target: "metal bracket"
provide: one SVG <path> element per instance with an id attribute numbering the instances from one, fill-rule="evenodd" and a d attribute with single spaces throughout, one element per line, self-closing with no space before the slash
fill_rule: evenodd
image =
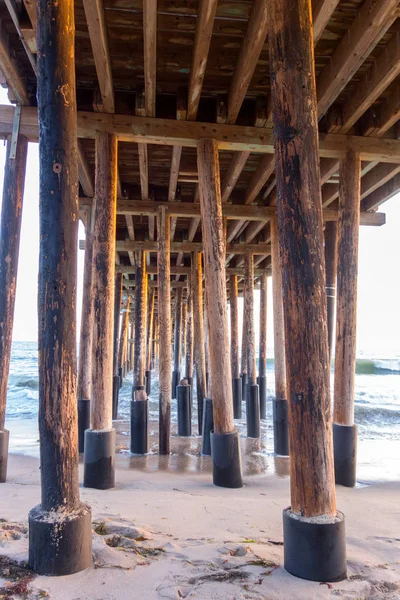
<path id="1" fill-rule="evenodd" d="M 18 138 L 20 126 L 21 112 L 21 104 L 16 104 L 14 111 L 14 116 L 12 134 L 11 140 L 10 159 L 15 159 L 16 157 Z"/>

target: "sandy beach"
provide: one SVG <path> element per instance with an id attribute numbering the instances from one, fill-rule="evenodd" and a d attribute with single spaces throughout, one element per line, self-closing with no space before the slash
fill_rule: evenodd
<path id="1" fill-rule="evenodd" d="M 28 557 L 27 516 L 30 509 L 40 501 L 40 476 L 38 459 L 29 455 L 10 454 L 8 483 L 2 485 L 0 503 L 0 577 L 0 598 L 28 599 L 49 598 L 56 600 L 108 600 L 197 598 L 202 599 L 297 599 L 302 600 L 335 598 L 365 600 L 394 600 L 400 598 L 400 512 L 398 504 L 400 480 L 394 481 L 394 473 L 368 464 L 368 454 L 378 454 L 360 444 L 359 474 L 363 482 L 354 489 L 337 488 L 338 508 L 346 514 L 348 579 L 340 583 L 320 584 L 296 579 L 283 570 L 282 509 L 289 505 L 289 458 L 276 458 L 245 438 L 241 437 L 245 483 L 244 489 L 232 490 L 214 487 L 211 482 L 209 457 L 198 456 L 199 438 L 181 439 L 173 437 L 173 455 L 160 458 L 155 452 L 145 457 L 132 457 L 127 451 L 126 423 L 119 423 L 116 489 L 103 491 L 81 488 L 81 498 L 93 508 L 93 567 L 79 574 L 59 578 L 37 577 L 27 570 L 16 568 L 6 557 L 23 565 Z M 152 444 L 157 435 L 153 429 Z"/>

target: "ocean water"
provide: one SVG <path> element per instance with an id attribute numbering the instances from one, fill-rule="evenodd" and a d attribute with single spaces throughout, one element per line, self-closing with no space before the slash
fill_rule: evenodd
<path id="1" fill-rule="evenodd" d="M 355 385 L 355 422 L 358 426 L 360 440 L 381 440 L 400 441 L 400 353 L 385 357 L 362 356 L 357 361 Z M 12 348 L 7 399 L 7 426 L 12 430 L 12 421 L 37 420 L 38 410 L 38 367 L 37 344 L 30 342 L 14 342 Z M 120 394 L 120 419 L 128 419 L 132 377 L 130 373 L 126 378 Z M 150 404 L 150 418 L 158 420 L 158 381 L 153 371 Z M 274 383 L 273 360 L 268 360 L 267 373 L 268 395 L 273 396 Z M 268 409 L 266 424 L 270 427 L 272 420 L 271 403 L 267 403 Z M 177 421 L 176 408 L 176 401 L 172 401 L 172 422 Z M 195 412 L 194 420 L 198 417 Z"/>

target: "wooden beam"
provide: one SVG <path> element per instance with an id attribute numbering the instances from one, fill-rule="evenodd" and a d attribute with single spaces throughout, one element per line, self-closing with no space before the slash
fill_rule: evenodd
<path id="1" fill-rule="evenodd" d="M 340 0 L 312 0 L 313 33 L 314 44 L 316 44 L 320 38 L 329 22 L 330 19 Z"/>
<path id="2" fill-rule="evenodd" d="M 254 0 L 245 35 L 235 69 L 231 79 L 228 95 L 228 106 L 227 123 L 235 123 L 252 78 L 266 38 L 268 25 L 268 6 L 265 0 Z"/>
<path id="3" fill-rule="evenodd" d="M 247 160 L 250 155 L 250 152 L 241 152 L 235 153 L 231 161 L 227 170 L 224 174 L 223 180 L 221 186 L 221 192 L 222 202 L 224 203 L 228 202 L 230 196 L 238 180 Z"/>
<path id="4" fill-rule="evenodd" d="M 153 241 L 137 241 L 133 242 L 129 241 L 116 241 L 116 247 L 117 251 L 138 251 L 143 250 L 149 252 L 157 252 L 157 242 Z M 268 255 L 270 252 L 270 244 L 227 244 L 226 249 L 227 253 L 242 254 L 246 253 L 246 251 L 250 251 L 255 254 L 264 254 Z M 189 253 L 194 252 L 203 252 L 203 243 L 185 242 L 172 242 L 170 251 L 174 253 L 181 252 Z"/>
<path id="5" fill-rule="evenodd" d="M 177 274 L 189 276 L 191 272 L 191 267 L 172 265 L 170 267 L 170 274 L 173 275 Z M 120 266 L 116 268 L 116 273 L 128 275 L 134 275 L 136 271 L 135 267 L 129 266 Z M 241 277 L 245 274 L 243 268 L 235 267 L 231 268 L 226 268 L 226 275 L 236 275 Z M 157 274 L 157 266 L 151 265 L 147 267 L 147 272 L 150 276 L 150 274 Z M 254 273 L 256 278 L 266 273 L 266 269 L 255 269 Z"/>
<path id="6" fill-rule="evenodd" d="M 247 188 L 245 198 L 245 204 L 251 204 L 256 198 L 258 194 L 261 190 L 263 186 L 267 181 L 274 171 L 275 167 L 275 161 L 273 156 L 266 155 L 262 157 L 257 168 L 252 177 Z"/>
<path id="7" fill-rule="evenodd" d="M 363 199 L 396 176 L 400 171 L 400 165 L 394 164 L 387 163 L 383 164 L 379 164 L 361 178 L 361 199 Z"/>
<path id="8" fill-rule="evenodd" d="M 334 52 L 328 64 L 322 72 L 317 81 L 318 115 L 323 116 L 329 108 L 389 28 L 397 16 L 398 0 L 366 0 L 357 15 L 351 26 Z"/>
<path id="9" fill-rule="evenodd" d="M 145 96 L 146 116 L 151 117 L 155 117 L 156 113 L 156 72 L 157 50 L 157 0 L 143 0 L 143 27 L 144 49 L 144 70 Z"/>
<path id="10" fill-rule="evenodd" d="M 79 180 L 83 190 L 84 194 L 89 197 L 93 197 L 94 193 L 93 176 L 91 168 L 87 159 L 83 145 L 82 140 L 78 140 L 78 172 Z"/>
<path id="11" fill-rule="evenodd" d="M 15 62 L 11 57 L 8 39 L 8 35 L 4 28 L 2 20 L 0 23 L 0 69 L 6 80 L 8 88 L 9 88 L 19 105 L 27 105 L 30 103 L 25 81 L 23 79 Z"/>
<path id="12" fill-rule="evenodd" d="M 400 173 L 395 176 L 386 183 L 378 188 L 373 192 L 369 195 L 364 198 L 361 202 L 361 211 L 370 211 L 374 210 L 382 204 L 391 198 L 395 195 L 399 193 L 400 187 Z M 361 213 L 365 215 L 369 213 Z"/>
<path id="13" fill-rule="evenodd" d="M 104 13 L 103 0 L 83 0 L 84 7 L 97 75 L 103 107 L 104 113 L 114 113 L 115 109 L 114 102 L 114 96 L 112 72 Z"/>
<path id="14" fill-rule="evenodd" d="M 400 83 L 397 83 L 386 99 L 379 108 L 378 127 L 373 133 L 377 138 L 383 136 L 400 118 Z"/>
<path id="15" fill-rule="evenodd" d="M 203 82 L 211 40 L 217 6 L 217 0 L 200 0 L 197 21 L 194 47 L 190 77 L 188 97 L 188 110 L 187 117 L 189 121 L 196 121 L 197 112 L 200 99 Z"/>

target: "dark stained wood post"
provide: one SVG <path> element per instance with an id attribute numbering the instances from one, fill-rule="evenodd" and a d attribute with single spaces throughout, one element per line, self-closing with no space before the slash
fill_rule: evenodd
<path id="1" fill-rule="evenodd" d="M 214 139 L 201 139 L 197 144 L 197 159 L 198 165 L 204 260 L 209 338 L 210 372 L 213 405 L 214 431 L 211 435 L 211 452 L 213 464 L 213 478 L 214 484 L 226 487 L 242 487 L 242 477 L 238 431 L 234 429 L 232 384 L 229 345 L 226 284 L 225 259 L 226 245 L 222 214 L 222 204 L 221 200 L 218 149 Z"/>
<path id="2" fill-rule="evenodd" d="M 289 419 L 291 490 L 291 507 L 284 511 L 285 568 L 292 574 L 309 579 L 327 581 L 346 576 L 344 523 L 343 514 L 337 513 L 334 477 L 332 423 L 330 409 L 329 362 L 328 344 L 322 210 L 319 163 L 317 105 L 314 66 L 311 3 L 307 0 L 272 0 L 269 4 L 269 44 L 273 122 L 274 126 L 280 257 L 283 271 L 282 277 L 288 386 L 290 394 Z M 331 543 L 332 552 L 321 561 L 321 548 Z M 316 535 L 321 536 L 318 543 L 312 543 Z"/>
<path id="3" fill-rule="evenodd" d="M 357 429 L 354 423 L 354 387 L 356 360 L 357 291 L 358 261 L 358 248 L 360 213 L 360 187 L 361 167 L 360 154 L 348 150 L 340 163 L 338 251 L 337 285 L 338 289 L 337 306 L 334 389 L 334 428 L 335 474 L 336 482 L 351 488 L 356 484 L 356 461 Z"/>
<path id="4" fill-rule="evenodd" d="M 187 302 L 186 300 L 187 308 L 186 315 L 187 319 L 185 349 L 185 376 L 192 390 L 193 386 L 193 365 L 194 351 L 193 328 L 193 304 L 192 283 L 189 275 L 187 283 Z"/>
<path id="5" fill-rule="evenodd" d="M 151 369 L 153 348 L 154 328 L 154 318 L 155 296 L 155 291 L 156 290 L 152 289 L 149 295 L 149 300 L 148 323 L 147 333 L 146 356 L 146 367 L 145 378 L 146 392 L 147 396 L 150 396 L 151 390 Z"/>
<path id="6" fill-rule="evenodd" d="M 205 357 L 204 334 L 203 304 L 202 273 L 202 258 L 200 253 L 196 252 L 192 254 L 191 272 L 193 303 L 194 344 L 194 358 L 196 370 L 196 385 L 198 418 L 198 429 L 199 435 L 202 435 L 203 402 L 206 396 L 206 374 Z"/>
<path id="7" fill-rule="evenodd" d="M 326 284 L 327 306 L 328 347 L 329 349 L 329 365 L 331 365 L 333 338 L 336 290 L 337 260 L 337 221 L 328 221 L 325 225 L 325 230 L 324 234 L 325 242 L 325 262 Z"/>
<path id="8" fill-rule="evenodd" d="M 85 252 L 82 303 L 80 336 L 79 351 L 78 376 L 78 445 L 80 454 L 84 452 L 84 447 L 85 431 L 90 428 L 90 409 L 91 387 L 91 376 L 93 325 L 92 273 L 93 239 L 93 226 L 94 222 L 92 209 L 88 215 L 86 229 Z"/>
<path id="9" fill-rule="evenodd" d="M 158 254 L 157 258 L 158 270 L 158 325 L 159 347 L 159 454 L 170 454 L 170 422 L 171 400 L 171 313 L 170 274 L 170 219 L 164 207 L 160 207 L 157 217 L 158 245 Z"/>
<path id="10" fill-rule="evenodd" d="M 29 515 L 29 565 L 35 572 L 45 575 L 66 575 L 88 568 L 92 562 L 91 544 L 92 536 L 90 507 L 80 502 L 78 478 L 78 447 L 76 371 L 76 289 L 78 202 L 77 128 L 76 111 L 74 39 L 74 3 L 70 0 L 61 3 L 39 0 L 37 4 L 38 100 L 40 183 L 40 245 L 38 299 L 39 333 L 39 415 L 41 478 L 41 504 L 32 509 Z"/>
<path id="11" fill-rule="evenodd" d="M 92 285 L 93 299 L 93 337 L 92 370 L 91 427 L 85 434 L 84 486 L 99 489 L 108 489 L 115 486 L 115 445 L 116 433 L 112 426 L 113 378 L 113 341 L 115 290 L 115 246 L 117 179 L 117 139 L 115 135 L 97 132 L 96 137 L 95 208 L 94 218 Z"/>
<path id="12" fill-rule="evenodd" d="M 248 391 L 246 401 L 246 409 L 247 433 L 248 437 L 256 438 L 260 438 L 260 417 L 259 390 L 257 382 L 256 367 L 255 333 L 254 316 L 254 261 L 253 256 L 249 251 L 245 255 L 244 301 L 244 312 L 245 318 L 244 320 L 247 324 L 247 349 L 248 371 Z"/>
<path id="13" fill-rule="evenodd" d="M 174 338 L 174 368 L 172 374 L 172 398 L 176 399 L 176 388 L 179 384 L 180 378 L 181 347 L 180 343 L 181 339 L 182 311 L 182 288 L 177 288 L 176 292 L 175 301 L 175 315 Z"/>
<path id="14" fill-rule="evenodd" d="M 272 401 L 273 413 L 274 443 L 274 452 L 279 455 L 289 455 L 288 412 L 286 373 L 285 348 L 285 329 L 282 296 L 282 277 L 279 253 L 278 226 L 276 219 L 272 219 L 270 223 L 271 239 L 271 259 L 272 269 L 273 303 L 274 337 L 274 360 L 275 382 L 275 396 Z"/>
<path id="15" fill-rule="evenodd" d="M 259 334 L 259 374 L 257 378 L 257 382 L 259 386 L 260 412 L 260 418 L 265 420 L 266 416 L 267 379 L 266 375 L 267 361 L 267 296 L 268 292 L 267 290 L 268 280 L 267 275 L 262 275 L 260 278 L 260 311 Z"/>
<path id="16" fill-rule="evenodd" d="M 239 325 L 238 302 L 238 279 L 237 275 L 231 275 L 229 280 L 230 298 L 230 329 L 231 337 L 230 341 L 231 355 L 231 362 L 232 382 L 233 396 L 234 418 L 242 418 L 242 381 L 240 377 L 239 354 Z"/>
<path id="17" fill-rule="evenodd" d="M 122 294 L 122 273 L 117 273 L 115 279 L 114 310 L 113 342 L 113 414 L 112 416 L 113 420 L 118 419 L 118 410 L 119 390 L 122 382 L 120 376 L 118 356 L 119 354 L 119 340 L 120 318 L 120 313 Z"/>
<path id="18" fill-rule="evenodd" d="M 130 449 L 133 454 L 146 454 L 148 451 L 148 401 L 145 389 L 146 347 L 148 282 L 146 262 L 146 252 L 142 250 L 138 254 L 138 258 L 135 275 L 135 330 L 134 353 L 134 381 L 132 393 L 131 408 L 131 438 Z"/>
<path id="19" fill-rule="evenodd" d="M 7 150 L 4 174 L 0 232 L 0 371 L 0 483 L 6 482 L 8 455 L 9 431 L 5 429 L 5 421 L 7 389 L 10 360 L 17 278 L 24 189 L 28 142 L 26 138 L 18 135 L 16 153 L 15 158 L 11 158 L 11 135 L 7 139 Z"/>
<path id="20" fill-rule="evenodd" d="M 181 359 L 182 361 L 182 357 L 186 356 L 186 340 L 187 318 L 187 295 L 185 299 L 183 296 L 182 303 L 182 315 L 181 336 L 181 340 L 180 344 L 181 348 Z"/>
<path id="21" fill-rule="evenodd" d="M 121 329 L 119 347 L 118 360 L 119 370 L 124 371 L 124 364 L 126 360 L 127 354 L 127 341 L 129 328 L 130 308 L 131 297 L 127 295 L 127 297 L 123 304 L 122 313 Z"/>

